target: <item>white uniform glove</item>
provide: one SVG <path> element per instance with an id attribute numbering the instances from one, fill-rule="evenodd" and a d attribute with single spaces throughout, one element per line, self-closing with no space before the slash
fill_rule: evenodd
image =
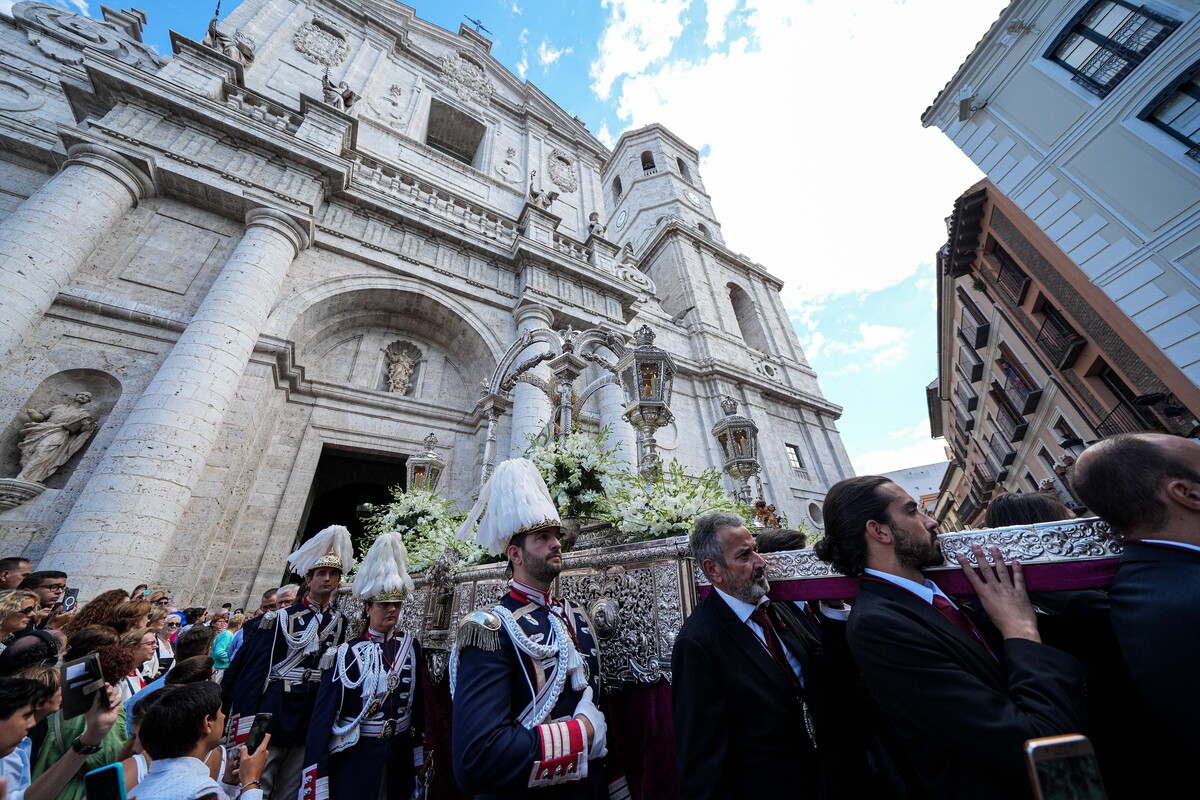
<path id="1" fill-rule="evenodd" d="M 607 726 L 604 715 L 599 710 L 592 701 L 593 693 L 590 684 L 584 691 L 582 696 L 574 711 L 574 716 L 585 716 L 591 724 L 594 733 L 588 757 L 589 761 L 607 756 L 606 738 Z"/>

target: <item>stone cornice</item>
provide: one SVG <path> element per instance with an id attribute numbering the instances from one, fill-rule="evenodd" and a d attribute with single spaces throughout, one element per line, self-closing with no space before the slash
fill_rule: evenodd
<path id="1" fill-rule="evenodd" d="M 659 227 L 642 253 L 638 257 L 640 263 L 648 263 L 667 242 L 671 234 L 678 234 L 700 248 L 709 250 L 718 257 L 732 266 L 743 269 L 748 276 L 755 276 L 767 283 L 777 292 L 783 290 L 784 282 L 761 265 L 741 254 L 735 253 L 720 243 L 706 237 L 680 220 L 673 219 Z"/>

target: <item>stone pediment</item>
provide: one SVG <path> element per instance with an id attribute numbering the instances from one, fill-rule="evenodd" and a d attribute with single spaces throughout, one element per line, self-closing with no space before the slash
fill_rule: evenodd
<path id="1" fill-rule="evenodd" d="M 120 24 L 79 15 L 59 6 L 38 2 L 20 2 L 13 6 L 12 15 L 18 26 L 24 30 L 30 42 L 45 55 L 63 64 L 76 65 L 83 63 L 83 48 L 92 48 L 124 63 L 146 70 L 157 70 L 166 61 L 129 32 L 139 29 L 130 23 Z"/>

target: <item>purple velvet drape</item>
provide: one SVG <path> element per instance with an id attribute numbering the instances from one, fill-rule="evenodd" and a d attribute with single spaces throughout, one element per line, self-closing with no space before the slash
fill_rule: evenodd
<path id="1" fill-rule="evenodd" d="M 426 748 L 432 753 L 433 775 L 427 791 L 427 800 L 470 800 L 460 790 L 453 775 L 451 726 L 452 722 L 452 703 L 449 690 L 449 678 L 448 673 L 439 684 L 432 681 L 427 670 L 422 670 L 425 707 Z"/>
<path id="2" fill-rule="evenodd" d="M 609 694 L 608 734 L 611 754 L 616 757 L 624 771 L 634 800 L 675 800 L 678 796 L 675 739 L 671 714 L 671 685 L 664 680 L 656 683 L 624 686 Z"/>

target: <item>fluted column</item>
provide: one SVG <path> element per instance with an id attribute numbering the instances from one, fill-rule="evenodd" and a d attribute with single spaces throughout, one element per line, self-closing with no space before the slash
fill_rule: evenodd
<path id="1" fill-rule="evenodd" d="M 523 382 L 517 382 L 510 392 L 512 403 L 512 427 L 510 445 L 510 458 L 521 457 L 529 446 L 529 436 L 539 434 L 551 419 L 552 411 L 550 400 L 540 388 Z M 515 312 L 518 336 L 539 328 L 548 328 L 552 320 L 552 313 L 544 307 L 535 305 L 522 305 Z M 536 343 L 525 350 L 515 361 L 519 364 L 525 359 L 545 350 L 545 345 Z M 550 377 L 549 369 L 543 363 L 529 372 L 547 381 Z"/>
<path id="2" fill-rule="evenodd" d="M 189 324 L 125 420 L 116 437 L 59 530 L 39 568 L 65 570 L 84 594 L 125 584 L 132 578 L 152 579 L 191 498 L 260 333 L 292 261 L 310 240 L 304 229 L 287 215 L 270 209 L 254 209 L 248 214 L 243 236 Z"/>
<path id="3" fill-rule="evenodd" d="M 625 394 L 620 384 L 608 384 L 597 390 L 597 397 L 601 426 L 611 427 L 611 435 L 608 444 L 618 449 L 617 458 L 623 464 L 634 469 L 638 466 L 638 458 L 636 440 L 636 431 L 623 415 L 625 408 Z"/>
<path id="4" fill-rule="evenodd" d="M 130 160 L 107 148 L 90 144 L 78 144 L 70 148 L 62 170 L 43 185 L 0 224 L 0 344 L 0 364 L 4 364 L 52 304 L 60 289 L 69 284 L 87 259 L 129 209 L 141 199 L 153 194 L 154 188 L 150 177 Z"/>

